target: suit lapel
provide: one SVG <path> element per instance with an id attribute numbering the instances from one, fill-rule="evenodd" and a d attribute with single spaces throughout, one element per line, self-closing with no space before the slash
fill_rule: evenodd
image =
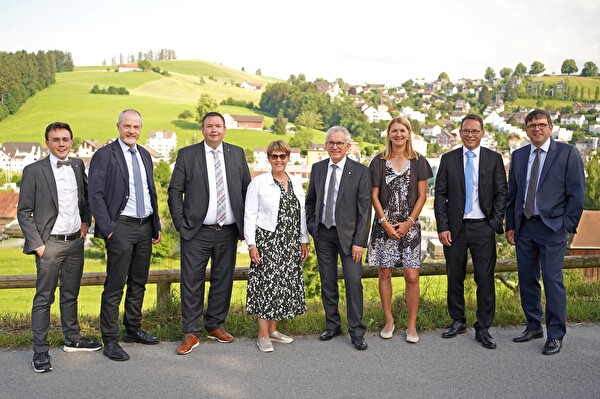
<path id="1" fill-rule="evenodd" d="M 118 139 L 113 142 L 112 146 L 113 156 L 116 159 L 117 165 L 125 181 L 128 190 L 129 184 L 129 174 L 124 156 L 124 155 Z"/>
<path id="2" fill-rule="evenodd" d="M 51 195 L 55 205 L 56 209 L 58 209 L 58 199 L 57 188 L 55 179 L 49 157 L 48 156 L 42 164 L 41 163 L 43 173 L 49 187 Z"/>
<path id="3" fill-rule="evenodd" d="M 454 162 L 456 170 L 458 170 L 459 180 L 462 192 L 464 193 L 466 192 L 465 183 L 465 176 L 463 158 L 463 149 L 461 148 L 455 151 Z"/>
<path id="4" fill-rule="evenodd" d="M 209 186 L 207 173 L 207 169 L 206 150 L 204 141 L 203 141 L 198 145 L 198 150 L 196 154 L 196 158 L 199 165 L 200 171 L 202 171 L 202 178 L 207 191 Z"/>
<path id="5" fill-rule="evenodd" d="M 557 155 L 557 146 L 555 140 L 549 139 L 551 140 L 549 148 L 544 163 L 538 183 L 538 188 L 542 184 L 544 180 L 548 173 L 548 171 L 555 160 Z"/>
<path id="6" fill-rule="evenodd" d="M 337 198 L 336 203 L 341 199 L 345 191 L 345 187 L 346 187 L 348 183 L 347 182 L 352 176 L 353 167 L 354 167 L 352 160 L 348 159 L 347 157 L 346 162 L 344 168 L 342 172 L 341 179 L 339 185 Z M 336 209 L 337 211 L 337 207 L 336 205 Z"/>

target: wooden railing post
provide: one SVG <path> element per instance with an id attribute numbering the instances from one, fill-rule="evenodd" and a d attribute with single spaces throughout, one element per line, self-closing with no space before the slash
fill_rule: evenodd
<path id="1" fill-rule="evenodd" d="M 168 305 L 171 299 L 171 282 L 167 281 L 157 281 L 157 307 L 159 308 L 164 307 Z"/>

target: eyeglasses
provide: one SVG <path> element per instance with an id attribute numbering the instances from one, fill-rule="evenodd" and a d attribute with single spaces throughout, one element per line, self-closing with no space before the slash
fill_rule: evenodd
<path id="1" fill-rule="evenodd" d="M 541 129 L 540 130 L 544 129 L 550 125 L 546 123 L 539 123 L 537 124 L 530 124 L 526 126 L 526 129 L 530 130 L 534 130 L 537 128 Z"/>
<path id="2" fill-rule="evenodd" d="M 483 130 L 472 129 L 474 130 L 462 129 L 461 128 L 460 132 L 462 135 L 467 136 L 471 135 L 475 136 L 481 133 L 482 131 Z"/>
<path id="3" fill-rule="evenodd" d="M 269 158 L 274 161 L 278 160 L 278 159 L 282 161 L 286 160 L 286 159 L 288 155 L 286 154 L 271 154 L 270 153 Z"/>
<path id="4" fill-rule="evenodd" d="M 53 138 L 49 140 L 47 140 L 53 144 L 60 144 L 61 142 L 64 143 L 69 143 L 71 140 L 72 139 L 68 137 L 65 137 L 61 138 Z"/>
<path id="5" fill-rule="evenodd" d="M 345 142 L 331 142 L 329 141 L 325 143 L 328 146 L 326 147 L 332 148 L 334 147 L 341 148 L 347 143 Z"/>

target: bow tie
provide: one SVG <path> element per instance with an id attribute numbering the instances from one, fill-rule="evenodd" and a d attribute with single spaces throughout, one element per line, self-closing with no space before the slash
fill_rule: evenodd
<path id="1" fill-rule="evenodd" d="M 59 168 L 64 165 L 69 166 L 73 165 L 71 160 L 61 161 L 63 160 L 58 160 L 57 163 L 57 167 Z"/>

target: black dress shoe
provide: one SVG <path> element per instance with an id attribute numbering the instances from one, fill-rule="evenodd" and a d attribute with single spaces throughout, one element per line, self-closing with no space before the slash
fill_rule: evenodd
<path id="1" fill-rule="evenodd" d="M 538 330 L 533 330 L 525 329 L 522 333 L 517 336 L 513 338 L 513 342 L 521 343 L 523 342 L 527 342 L 533 339 L 542 338 L 543 336 L 543 331 L 542 329 Z"/>
<path id="2" fill-rule="evenodd" d="M 548 338 L 545 343 L 542 354 L 547 355 L 553 355 L 559 353 L 562 347 L 562 340 L 560 339 L 554 339 Z"/>
<path id="3" fill-rule="evenodd" d="M 130 331 L 126 331 L 124 337 L 124 342 L 135 342 L 148 345 L 153 345 L 158 344 L 161 340 L 157 337 L 151 336 L 141 329 L 134 332 Z"/>
<path id="4" fill-rule="evenodd" d="M 357 350 L 365 350 L 369 347 L 368 346 L 364 338 L 365 337 L 351 337 L 351 341 L 354 346 Z"/>
<path id="5" fill-rule="evenodd" d="M 334 330 L 326 329 L 319 337 L 319 339 L 322 341 L 327 341 L 332 339 L 333 337 L 338 336 L 341 334 L 341 330 L 342 329 L 338 328 Z"/>
<path id="6" fill-rule="evenodd" d="M 119 342 L 115 340 L 116 341 L 111 341 L 104 344 L 103 354 L 112 360 L 117 361 L 125 361 L 129 359 L 129 355 L 125 352 L 119 344 Z"/>
<path id="7" fill-rule="evenodd" d="M 481 342 L 481 343 L 484 348 L 491 349 L 495 349 L 496 347 L 496 343 L 489 333 L 490 332 L 486 329 L 483 329 L 476 331 L 475 338 L 476 341 Z"/>
<path id="8" fill-rule="evenodd" d="M 451 338 L 456 336 L 456 335 L 464 333 L 466 330 L 466 324 L 459 321 L 453 321 L 453 323 L 442 333 L 442 337 L 445 338 Z"/>

